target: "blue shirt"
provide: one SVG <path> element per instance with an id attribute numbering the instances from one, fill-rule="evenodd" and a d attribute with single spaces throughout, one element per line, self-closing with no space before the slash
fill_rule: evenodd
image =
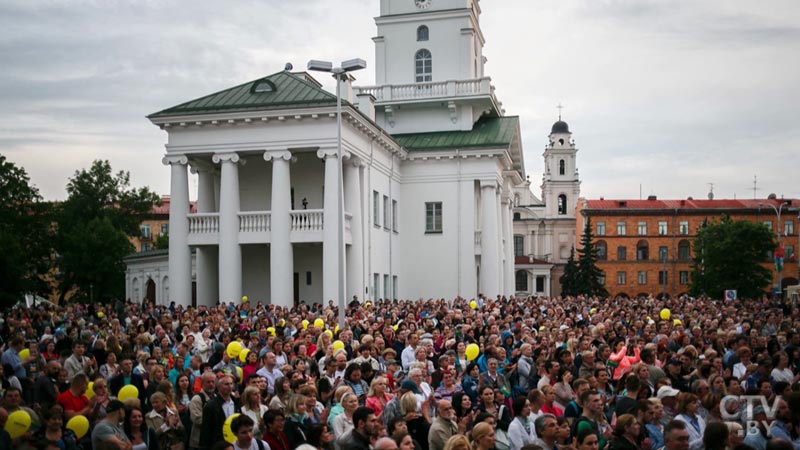
<path id="1" fill-rule="evenodd" d="M 11 366 L 15 376 L 19 379 L 22 380 L 26 378 L 26 372 L 22 364 L 22 361 L 17 351 L 12 348 L 8 348 L 2 355 L 0 361 L 3 365 L 7 364 Z"/>

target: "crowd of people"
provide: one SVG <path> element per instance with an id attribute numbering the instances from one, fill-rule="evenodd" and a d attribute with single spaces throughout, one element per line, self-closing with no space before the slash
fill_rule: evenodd
<path id="1" fill-rule="evenodd" d="M 350 302 L 343 327 L 337 323 L 338 310 L 334 304 L 300 304 L 290 308 L 250 301 L 195 307 L 127 302 L 15 308 L 1 314 L 0 448 L 59 450 L 473 450 L 800 450 L 800 310 L 772 298 L 726 301 L 703 298 L 480 298 Z"/>

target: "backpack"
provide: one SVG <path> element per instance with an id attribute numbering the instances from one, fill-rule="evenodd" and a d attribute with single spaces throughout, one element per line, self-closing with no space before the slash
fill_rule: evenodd
<path id="1" fill-rule="evenodd" d="M 573 421 L 573 423 L 570 429 L 570 434 L 573 436 L 577 436 L 578 431 L 578 427 L 580 423 L 584 422 L 588 423 L 594 432 L 600 437 L 599 429 L 597 423 L 593 421 L 582 415 Z"/>

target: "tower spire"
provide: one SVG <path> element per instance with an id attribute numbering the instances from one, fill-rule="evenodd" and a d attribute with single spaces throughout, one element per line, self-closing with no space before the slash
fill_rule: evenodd
<path id="1" fill-rule="evenodd" d="M 560 101 L 556 107 L 559 111 L 558 115 L 559 119 L 557 120 L 561 121 L 562 119 L 562 111 L 563 107 Z"/>

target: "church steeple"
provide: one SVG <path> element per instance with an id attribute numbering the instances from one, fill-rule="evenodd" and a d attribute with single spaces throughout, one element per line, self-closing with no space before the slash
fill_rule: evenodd
<path id="1" fill-rule="evenodd" d="M 559 103 L 559 120 L 552 125 L 549 137 L 549 142 L 544 151 L 545 172 L 542 184 L 542 198 L 545 203 L 545 216 L 549 218 L 575 218 L 575 209 L 580 193 L 580 181 L 577 166 L 576 155 L 578 150 L 575 146 L 568 124 L 561 119 L 561 107 Z"/>

